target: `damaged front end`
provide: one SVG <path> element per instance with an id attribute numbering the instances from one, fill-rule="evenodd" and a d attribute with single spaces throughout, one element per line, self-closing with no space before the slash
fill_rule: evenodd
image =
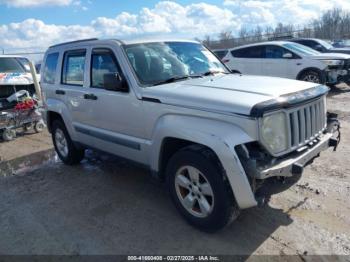
<path id="1" fill-rule="evenodd" d="M 332 113 L 327 113 L 327 126 L 318 136 L 313 138 L 307 143 L 294 151 L 284 155 L 276 157 L 271 155 L 266 149 L 257 142 L 253 142 L 237 146 L 236 151 L 244 168 L 250 180 L 254 192 L 260 183 L 265 179 L 272 177 L 289 177 L 302 174 L 304 167 L 313 162 L 313 160 L 319 156 L 321 152 L 331 147 L 332 147 L 335 151 L 340 141 L 340 124 L 337 119 L 337 115 Z"/>
<path id="2" fill-rule="evenodd" d="M 326 79 L 326 83 L 331 85 L 335 85 L 343 82 L 349 84 L 350 82 L 350 61 L 348 58 L 347 60 L 343 60 L 341 64 L 337 65 L 329 65 L 325 71 Z"/>

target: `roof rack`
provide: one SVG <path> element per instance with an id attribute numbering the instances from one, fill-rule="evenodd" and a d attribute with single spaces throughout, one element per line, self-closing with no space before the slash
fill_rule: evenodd
<path id="1" fill-rule="evenodd" d="M 64 45 L 76 43 L 91 41 L 98 40 L 98 38 L 92 38 L 88 39 L 85 39 L 73 41 L 67 42 L 62 43 L 50 46 L 50 48 Z"/>
<path id="2" fill-rule="evenodd" d="M 280 36 L 276 36 L 268 38 L 269 41 L 286 40 L 295 38 L 294 37 L 293 35 L 282 35 Z"/>

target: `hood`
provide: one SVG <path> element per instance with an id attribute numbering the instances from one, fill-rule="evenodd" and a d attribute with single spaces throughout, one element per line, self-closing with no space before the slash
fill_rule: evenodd
<path id="1" fill-rule="evenodd" d="M 312 58 L 314 58 L 318 60 L 329 59 L 350 59 L 350 54 L 337 53 L 318 53 L 320 54 L 313 55 Z M 350 51 L 348 52 L 350 53 Z"/>
<path id="2" fill-rule="evenodd" d="M 335 53 L 339 53 L 350 54 L 350 48 L 332 48 L 328 50 L 328 52 Z"/>
<path id="3" fill-rule="evenodd" d="M 0 73 L 0 85 L 28 85 L 33 84 L 33 79 L 30 73 Z"/>
<path id="4" fill-rule="evenodd" d="M 143 97 L 157 99 L 166 104 L 174 105 L 205 110 L 250 115 L 252 108 L 256 105 L 286 95 L 313 88 L 319 86 L 318 84 L 275 77 L 247 76 L 236 74 L 222 75 L 194 79 L 163 85 L 148 87 L 143 89 Z"/>

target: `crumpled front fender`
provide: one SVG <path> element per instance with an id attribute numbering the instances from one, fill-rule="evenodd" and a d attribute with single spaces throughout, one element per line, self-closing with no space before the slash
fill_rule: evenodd
<path id="1" fill-rule="evenodd" d="M 248 208 L 257 205 L 256 201 L 246 174 L 234 149 L 236 145 L 253 141 L 254 139 L 251 137 L 238 126 L 228 123 L 215 120 L 195 117 L 176 115 L 167 115 L 159 120 L 153 133 L 151 149 L 150 160 L 152 170 L 158 172 L 160 168 L 159 157 L 162 147 L 162 142 L 167 138 L 174 138 L 181 139 L 204 145 L 214 151 L 219 159 L 225 171 L 235 197 L 236 201 L 240 208 Z"/>

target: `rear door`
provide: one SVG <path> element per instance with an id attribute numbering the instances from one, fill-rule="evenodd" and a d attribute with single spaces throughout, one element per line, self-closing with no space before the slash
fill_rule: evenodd
<path id="1" fill-rule="evenodd" d="M 262 70 L 262 50 L 263 50 L 261 46 L 251 46 L 253 47 L 248 47 L 239 49 L 231 50 L 231 54 L 233 58 L 227 63 L 228 67 L 232 70 L 236 70 L 244 74 L 253 75 L 261 75 L 262 73 L 261 68 Z"/>
<path id="2" fill-rule="evenodd" d="M 56 97 L 60 98 L 60 100 L 64 101 L 68 109 L 70 120 L 74 129 L 74 134 L 76 135 L 75 140 L 89 146 L 94 147 L 94 142 L 89 135 L 82 133 L 78 133 L 76 127 L 81 124 L 85 125 L 89 125 L 90 121 L 90 116 L 92 109 L 84 98 L 84 94 L 86 94 L 88 86 L 87 85 L 88 81 L 86 73 L 88 69 L 87 58 L 87 47 L 82 48 L 65 50 L 63 57 L 60 83 L 59 87 L 55 91 Z"/>

